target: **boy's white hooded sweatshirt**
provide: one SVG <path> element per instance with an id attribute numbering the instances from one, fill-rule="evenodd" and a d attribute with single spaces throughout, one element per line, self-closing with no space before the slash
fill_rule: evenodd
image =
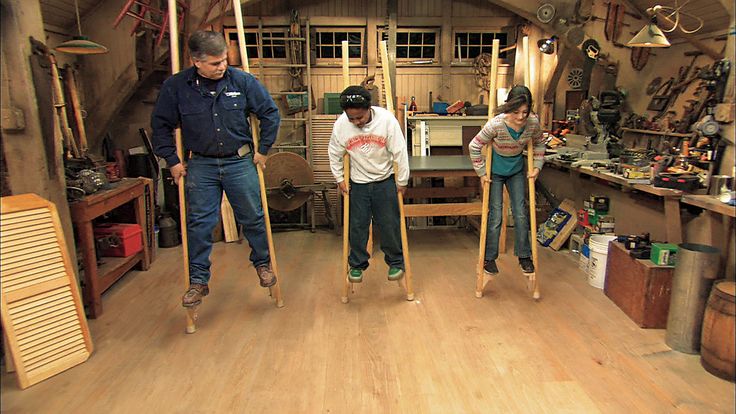
<path id="1" fill-rule="evenodd" d="M 356 183 L 367 183 L 379 181 L 386 179 L 393 173 L 393 162 L 398 161 L 398 172 L 397 183 L 401 186 L 407 186 L 409 175 L 408 157 L 406 143 L 399 124 L 393 114 L 381 107 L 371 106 L 372 118 L 362 129 L 351 123 L 345 113 L 339 116 L 334 125 L 329 146 L 329 156 L 331 169 L 337 183 L 344 182 L 343 156 L 347 151 L 350 155 L 350 180 Z"/>

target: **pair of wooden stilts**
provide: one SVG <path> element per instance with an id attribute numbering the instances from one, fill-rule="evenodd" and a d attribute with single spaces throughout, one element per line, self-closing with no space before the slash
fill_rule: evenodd
<path id="1" fill-rule="evenodd" d="M 284 303 L 281 293 L 278 267 L 271 229 L 262 166 L 256 165 L 259 181 L 260 193 L 266 228 L 271 267 L 276 276 L 276 283 L 269 288 L 269 295 L 274 301 L 277 307 L 283 307 Z M 182 228 L 183 269 L 185 288 L 189 289 L 189 272 L 188 241 L 186 227 L 187 220 L 185 188 L 184 183 L 185 177 L 181 177 L 179 183 L 179 200 Z M 168 0 L 170 39 L 171 63 L 172 73 L 176 74 L 180 70 L 179 57 L 178 32 L 176 11 L 177 9 L 176 0 Z M 236 23 L 243 71 L 249 72 L 248 60 L 245 40 L 241 2 L 237 0 L 232 0 Z M 196 333 L 196 321 L 198 317 L 198 306 L 186 308 L 186 333 Z M 178 158 L 183 162 L 184 154 L 180 129 L 176 129 L 175 138 Z M 258 123 L 255 118 L 251 118 L 252 133 L 254 149 L 258 149 Z M 225 196 L 222 202 L 225 208 L 229 208 L 229 204 Z"/>
<path id="2" fill-rule="evenodd" d="M 406 300 L 410 301 L 414 300 L 414 295 L 412 279 L 412 274 L 409 256 L 409 250 L 405 217 L 403 197 L 402 193 L 397 193 L 400 215 L 400 228 L 402 248 L 405 269 L 404 270 L 404 277 L 397 282 L 406 291 Z M 350 197 L 349 193 L 344 195 L 343 208 L 343 248 L 342 273 L 344 281 L 341 299 L 343 303 L 349 303 L 349 294 L 354 292 L 354 284 L 350 282 L 348 278 L 349 268 L 348 258 L 350 249 L 349 242 Z M 346 186 L 349 192 L 350 163 L 348 153 L 343 157 L 344 169 L 344 173 Z M 370 254 L 372 251 L 372 237 L 369 237 L 367 249 Z M 398 177 L 397 165 L 394 162 L 394 176 Z"/>
<path id="3" fill-rule="evenodd" d="M 478 298 L 483 297 L 483 290 L 492 278 L 484 272 L 484 268 L 487 227 L 489 210 L 491 182 L 486 182 L 483 187 L 482 210 L 480 233 L 479 254 L 477 266 L 476 289 L 475 293 Z M 538 269 L 538 252 L 536 239 L 535 178 L 528 178 L 530 233 L 530 241 L 535 272 L 523 274 L 527 277 L 527 289 L 532 292 L 532 297 L 536 300 L 540 299 L 539 284 L 536 273 Z M 494 40 L 492 46 L 492 57 L 489 83 L 488 116 L 489 120 L 493 117 L 497 98 L 496 93 L 500 40 Z M 524 36 L 522 40 L 524 57 L 524 80 L 526 85 L 530 85 L 530 53 L 528 36 Z M 492 142 L 486 145 L 486 157 L 485 171 L 488 178 L 492 178 Z M 534 168 L 533 161 L 533 141 L 529 140 L 527 151 L 527 175 L 531 174 Z M 506 206 L 504 206 L 499 214 L 506 214 Z"/>
<path id="4" fill-rule="evenodd" d="M 397 193 L 400 216 L 400 225 L 401 239 L 404 263 L 404 277 L 397 282 L 406 291 L 406 300 L 410 301 L 414 300 L 414 295 L 406 225 L 403 196 L 401 193 Z M 344 195 L 343 209 L 343 250 L 342 273 L 344 281 L 341 299 L 343 303 L 348 303 L 352 284 L 348 279 L 349 265 L 348 261 L 349 249 L 349 218 L 350 200 L 349 193 Z M 393 91 L 390 79 L 386 41 L 381 41 L 379 45 L 382 61 L 387 63 L 383 65 L 383 82 L 387 105 L 386 107 L 389 112 L 394 113 Z M 349 76 L 348 41 L 342 41 L 343 71 L 343 89 L 350 86 Z M 350 154 L 345 154 L 343 158 L 345 185 L 349 192 L 350 176 Z M 395 177 L 398 181 L 398 165 L 395 161 L 393 165 Z M 372 252 L 372 237 L 369 237 L 367 249 L 369 253 Z"/>
<path id="5" fill-rule="evenodd" d="M 489 201 L 491 182 L 486 182 L 483 187 L 482 211 L 480 230 L 479 254 L 477 266 L 476 289 L 475 294 L 477 298 L 482 298 L 484 289 L 493 278 L 484 271 L 485 254 L 487 230 L 490 199 Z M 536 301 L 541 297 L 538 280 L 536 274 L 538 261 L 536 235 L 535 185 L 535 178 L 528 178 L 529 202 L 530 236 L 530 240 L 532 251 L 532 258 L 535 270 L 533 273 L 523 273 L 527 279 L 527 289 L 532 292 L 532 296 Z M 486 146 L 486 176 L 490 178 L 491 173 L 492 148 L 490 144 Z M 533 170 L 533 144 L 530 140 L 527 150 L 527 162 L 528 166 L 527 171 L 529 175 Z M 498 214 L 506 214 L 505 205 Z"/>

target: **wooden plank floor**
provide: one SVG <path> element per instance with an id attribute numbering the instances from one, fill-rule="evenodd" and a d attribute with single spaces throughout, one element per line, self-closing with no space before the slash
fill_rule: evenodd
<path id="1" fill-rule="evenodd" d="M 2 412 L 16 413 L 507 413 L 601 412 L 605 413 L 734 412 L 734 385 L 706 373 L 699 364 L 699 357 L 671 351 L 664 343 L 664 330 L 641 330 L 600 291 L 590 287 L 575 262 L 563 254 L 540 248 L 542 301 L 531 301 L 514 256 L 503 256 L 499 263 L 502 275 L 488 287 L 484 299 L 474 298 L 477 236 L 462 230 L 409 231 L 417 301 L 405 302 L 402 289 L 385 279 L 386 266 L 380 249 L 349 305 L 340 303 L 341 239 L 330 233 L 288 232 L 275 235 L 286 308 L 274 308 L 247 262 L 248 244 L 216 244 L 212 290 L 201 310 L 197 334 L 184 334 L 184 313 L 178 300 L 182 292 L 180 248 L 162 249 L 149 272 L 131 272 L 103 296 L 104 314 L 90 324 L 96 351 L 88 362 L 23 391 L 18 390 L 13 374 L 2 373 Z"/>

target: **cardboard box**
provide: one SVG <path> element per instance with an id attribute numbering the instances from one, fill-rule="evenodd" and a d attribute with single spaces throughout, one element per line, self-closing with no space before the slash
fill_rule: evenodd
<path id="1" fill-rule="evenodd" d="M 675 259 L 678 248 L 677 245 L 668 243 L 653 243 L 652 246 L 650 259 L 655 265 L 666 266 L 675 266 Z"/>
<path id="2" fill-rule="evenodd" d="M 544 223 L 540 225 L 537 231 L 537 240 L 544 246 L 548 246 L 557 252 L 565 243 L 574 230 L 577 224 L 577 217 L 574 202 L 566 198 L 550 215 L 549 219 Z"/>
<path id="3" fill-rule="evenodd" d="M 674 268 L 657 266 L 649 261 L 632 258 L 622 244 L 617 242 L 610 243 L 607 261 L 607 273 L 604 286 L 604 293 L 628 316 L 640 327 L 661 329 L 666 327 L 669 308 L 672 279 L 674 275 Z"/>
<path id="4" fill-rule="evenodd" d="M 128 257 L 141 251 L 143 246 L 142 237 L 142 230 L 138 224 L 114 223 L 108 223 L 95 226 L 94 231 L 95 237 L 100 237 L 115 234 L 120 240 L 119 245 L 104 249 L 99 253 L 103 256 L 122 257 Z"/>

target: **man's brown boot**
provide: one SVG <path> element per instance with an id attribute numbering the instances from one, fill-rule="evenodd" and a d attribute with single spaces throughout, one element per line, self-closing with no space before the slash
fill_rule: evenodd
<path id="1" fill-rule="evenodd" d="M 192 307 L 201 304 L 203 297 L 208 295 L 209 291 L 208 285 L 194 283 L 190 285 L 189 290 L 183 295 L 182 300 L 182 307 Z"/>
<path id="2" fill-rule="evenodd" d="M 264 264 L 256 267 L 257 274 L 259 278 L 260 282 L 260 286 L 265 287 L 269 287 L 273 286 L 276 282 L 276 276 L 272 270 L 270 264 Z"/>

